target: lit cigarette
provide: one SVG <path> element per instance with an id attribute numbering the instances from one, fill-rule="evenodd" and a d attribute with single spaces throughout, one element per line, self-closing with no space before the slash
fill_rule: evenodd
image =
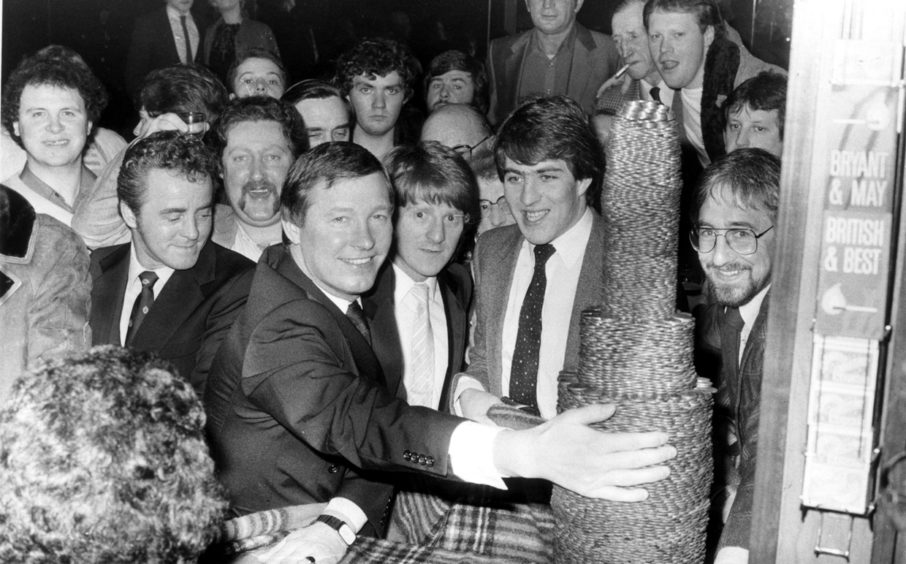
<path id="1" fill-rule="evenodd" d="M 616 79 L 620 79 L 627 71 L 630 66 L 630 64 L 626 64 L 620 68 L 614 76 L 613 78 Z"/>

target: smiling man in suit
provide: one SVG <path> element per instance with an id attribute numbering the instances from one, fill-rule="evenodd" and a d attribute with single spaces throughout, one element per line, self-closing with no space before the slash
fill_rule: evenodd
<path id="1" fill-rule="evenodd" d="M 155 133 L 133 144 L 126 152 L 117 185 L 120 212 L 131 233 L 131 243 L 98 249 L 91 256 L 91 271 L 93 282 L 90 322 L 94 344 L 114 344 L 156 353 L 176 366 L 180 374 L 201 394 L 214 352 L 247 298 L 253 272 L 253 262 L 210 241 L 213 211 L 213 179 L 218 170 L 217 161 L 197 136 L 168 131 Z"/>
<path id="2" fill-rule="evenodd" d="M 374 349 L 382 363 L 388 382 L 388 388 L 410 404 L 444 409 L 451 376 L 463 369 L 465 345 L 468 337 L 468 310 L 472 289 L 471 277 L 465 266 L 452 262 L 467 227 L 477 221 L 477 183 L 467 164 L 455 151 L 436 142 L 428 142 L 413 146 L 401 146 L 391 152 L 386 163 L 398 204 L 394 234 L 394 253 L 381 270 L 374 287 L 364 298 L 364 308 L 374 328 Z"/>

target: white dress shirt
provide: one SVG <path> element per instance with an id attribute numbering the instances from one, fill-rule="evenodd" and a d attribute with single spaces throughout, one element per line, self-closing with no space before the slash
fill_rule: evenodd
<path id="1" fill-rule="evenodd" d="M 185 46 L 186 37 L 185 39 L 180 17 L 186 15 L 186 26 L 188 30 L 190 43 L 192 48 L 191 52 L 194 58 L 198 58 L 198 50 L 200 47 L 200 34 L 198 29 L 190 12 L 183 14 L 172 6 L 167 5 L 166 10 L 178 55 L 181 63 L 186 64 L 191 64 L 195 61 L 186 61 Z"/>
<path id="2" fill-rule="evenodd" d="M 770 288 L 769 284 L 744 305 L 739 306 L 739 312 L 744 324 L 740 332 L 739 355 L 738 362 L 741 362 L 746 345 L 754 324 L 766 295 Z"/>
<path id="3" fill-rule="evenodd" d="M 428 287 L 429 311 L 434 347 L 434 376 L 431 388 L 431 396 L 422 398 L 413 393 L 412 376 L 409 371 L 412 365 L 412 355 L 411 346 L 415 330 L 416 312 L 407 296 L 416 282 L 394 263 L 392 267 L 395 275 L 394 302 L 394 310 L 404 361 L 404 373 L 403 382 L 407 392 L 407 402 L 411 405 L 420 405 L 434 409 L 438 408 L 443 385 L 448 366 L 449 350 L 446 315 L 442 295 L 436 277 L 427 278 L 424 282 Z"/>
<path id="4" fill-rule="evenodd" d="M 138 277 L 142 272 L 151 270 L 159 277 L 152 288 L 153 294 L 156 299 L 174 272 L 173 268 L 165 267 L 154 269 L 149 269 L 142 266 L 137 259 L 134 244 L 130 243 L 130 250 L 129 269 L 126 288 L 123 302 L 119 327 L 121 344 L 124 346 L 133 307 L 136 300 L 141 293 L 142 284 Z"/>

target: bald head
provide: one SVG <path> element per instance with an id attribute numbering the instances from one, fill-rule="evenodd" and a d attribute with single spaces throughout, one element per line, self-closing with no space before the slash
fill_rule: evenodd
<path id="1" fill-rule="evenodd" d="M 436 141 L 459 152 L 468 159 L 473 150 L 491 135 L 491 128 L 486 118 L 472 106 L 461 104 L 448 104 L 436 108 L 427 118 L 422 128 L 421 135 L 421 141 Z"/>

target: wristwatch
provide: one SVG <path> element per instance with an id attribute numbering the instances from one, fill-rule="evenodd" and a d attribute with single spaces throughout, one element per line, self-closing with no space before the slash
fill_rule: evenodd
<path id="1" fill-rule="evenodd" d="M 356 534 L 346 522 L 338 518 L 331 515 L 321 514 L 316 519 L 316 521 L 324 523 L 334 529 L 347 546 L 351 545 L 356 539 Z"/>

